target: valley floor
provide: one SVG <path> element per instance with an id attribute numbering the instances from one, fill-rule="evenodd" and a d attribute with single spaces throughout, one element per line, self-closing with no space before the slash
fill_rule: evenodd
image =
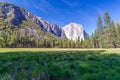
<path id="1" fill-rule="evenodd" d="M 83 49 L 79 48 L 0 48 L 0 52 L 17 52 L 15 51 L 20 52 L 25 52 L 23 51 L 27 52 L 25 51 L 39 52 L 53 51 L 95 51 L 104 50 L 104 52 L 115 52 L 120 53 L 120 48 L 111 48 L 107 49 L 101 48 L 88 48 L 84 49 L 83 47 Z"/>
<path id="2" fill-rule="evenodd" d="M 0 80 L 119 80 L 120 78 L 120 49 L 69 49 L 51 48 L 0 48 Z"/>

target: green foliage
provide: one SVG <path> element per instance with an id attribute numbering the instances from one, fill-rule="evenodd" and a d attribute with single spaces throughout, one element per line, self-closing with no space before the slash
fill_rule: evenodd
<path id="1" fill-rule="evenodd" d="M 106 28 L 109 28 L 110 27 L 111 19 L 108 12 L 105 12 L 104 17 L 104 25 L 105 23 L 104 27 Z"/>
<path id="2" fill-rule="evenodd" d="M 97 27 L 95 31 L 91 36 L 87 36 L 86 40 L 84 41 L 79 39 L 81 38 L 79 36 L 77 41 L 74 41 L 66 39 L 62 39 L 58 37 L 47 31 L 41 27 L 40 27 L 30 19 L 28 19 L 24 21 L 23 20 L 21 24 L 14 26 L 16 25 L 11 24 L 8 20 L 4 19 L 4 14 L 3 16 L 1 11 L 0 20 L 0 47 L 3 48 L 29 48 L 27 47 L 32 48 L 119 48 L 120 46 L 120 30 L 120 26 L 118 23 L 117 26 L 116 26 L 110 17 L 108 12 L 105 12 L 103 20 L 99 14 L 96 25 Z M 35 34 L 29 31 L 32 30 L 36 32 L 36 34 Z M 36 35 L 37 34 L 39 35 Z"/>
<path id="3" fill-rule="evenodd" d="M 1 76 L 0 80 L 10 80 L 10 75 L 6 74 L 2 76 Z"/>
<path id="4" fill-rule="evenodd" d="M 120 47 L 119 44 L 120 46 L 119 37 L 119 33 L 120 31 L 119 26 L 118 24 L 116 28 L 116 26 L 110 17 L 108 12 L 105 12 L 104 17 L 104 26 L 102 20 L 102 19 L 99 15 L 97 21 L 97 27 L 94 33 L 91 37 L 93 42 L 94 48 L 119 48 Z M 86 41 L 88 41 L 87 39 Z"/>
<path id="5" fill-rule="evenodd" d="M 3 80 L 10 80 L 10 78 L 17 80 L 32 80 L 30 79 L 39 80 L 79 80 L 118 80 L 120 77 L 119 72 L 120 74 L 120 67 L 119 69 L 120 63 L 119 64 L 120 58 L 120 56 L 118 52 L 117 53 L 113 52 L 106 52 L 103 50 L 94 50 L 90 51 L 85 50 L 83 51 L 57 51 L 51 52 L 53 51 L 35 52 L 29 52 L 31 51 L 25 52 L 20 52 L 22 51 L 16 52 L 12 52 L 0 53 L 0 76 L 1 74 L 0 79 Z"/>

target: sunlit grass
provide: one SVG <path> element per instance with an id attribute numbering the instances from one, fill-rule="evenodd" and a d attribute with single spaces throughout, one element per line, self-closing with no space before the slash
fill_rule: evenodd
<path id="1" fill-rule="evenodd" d="M 98 49 L 92 48 L 88 49 L 74 48 L 0 48 L 0 52 L 25 52 L 23 51 L 27 52 L 26 51 L 36 52 L 40 52 L 43 51 L 41 52 L 52 51 L 94 51 L 98 50 L 96 51 L 100 50 L 104 50 L 105 52 L 103 53 L 120 53 L 120 48 L 115 48 L 117 49 L 112 48 L 108 49 Z"/>
<path id="2" fill-rule="evenodd" d="M 0 80 L 42 80 L 119 80 L 120 78 L 120 55 L 120 49 L 69 49 L 51 48 L 1 48 L 0 51 Z"/>

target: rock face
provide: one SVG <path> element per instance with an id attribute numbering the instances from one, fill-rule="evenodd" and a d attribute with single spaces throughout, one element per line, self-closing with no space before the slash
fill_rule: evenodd
<path id="1" fill-rule="evenodd" d="M 55 24 L 49 23 L 51 22 L 46 21 L 40 17 L 38 17 L 34 15 L 27 10 L 21 7 L 13 5 L 13 4 L 8 3 L 4 2 L 0 2 L 0 18 L 4 18 L 3 19 L 8 21 L 11 25 L 16 26 L 20 25 L 23 21 L 25 21 L 32 22 L 38 26 L 39 26 L 40 29 L 46 31 L 47 31 L 53 34 L 58 37 L 62 37 L 61 38 L 65 37 L 65 34 L 61 27 Z M 28 28 L 26 28 L 30 31 L 32 29 Z M 36 35 L 37 37 L 37 32 Z M 36 32 L 35 30 L 34 32 Z M 35 33 L 34 34 L 35 36 Z"/>
<path id="2" fill-rule="evenodd" d="M 65 34 L 64 30 L 59 26 L 55 24 L 49 23 L 51 22 L 46 21 L 40 17 L 37 17 L 39 21 L 40 21 L 43 26 L 44 29 L 50 32 L 59 37 L 64 38 L 66 37 Z"/>
<path id="3" fill-rule="evenodd" d="M 86 36 L 84 29 L 83 29 L 82 25 L 75 23 L 71 23 L 63 27 L 63 29 L 67 38 L 71 40 L 77 41 L 78 39 L 81 40 L 85 40 L 85 36 Z"/>
<path id="4" fill-rule="evenodd" d="M 23 26 L 19 28 L 19 31 L 21 35 L 23 35 L 24 29 L 25 27 L 28 31 L 28 34 L 34 36 L 38 38 L 43 38 L 39 36 L 41 35 L 44 36 L 46 38 L 50 37 L 48 36 L 53 36 L 61 38 L 66 39 L 66 38 L 71 40 L 71 39 L 75 41 L 79 39 L 78 38 L 81 40 L 85 40 L 85 38 L 87 34 L 83 29 L 82 25 L 77 24 L 75 23 L 71 23 L 62 28 L 59 26 L 55 24 L 53 24 L 47 21 L 40 17 L 38 17 L 32 14 L 32 13 L 25 9 L 21 7 L 13 5 L 14 4 L 4 2 L 0 2 L 0 19 L 1 17 L 4 21 L 9 23 L 13 28 L 17 26 Z"/>

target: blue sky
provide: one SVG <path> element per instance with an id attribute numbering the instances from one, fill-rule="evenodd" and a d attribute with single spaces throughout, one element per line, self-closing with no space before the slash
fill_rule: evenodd
<path id="1" fill-rule="evenodd" d="M 120 0 L 0 0 L 3 1 L 7 1 L 19 6 L 21 6 L 25 8 L 34 14 L 34 15 L 39 16 L 45 19 L 62 27 L 72 22 L 76 23 L 81 24 L 83 25 L 86 32 L 90 34 L 93 33 L 96 27 L 96 22 L 98 14 L 101 14 L 99 15 L 103 16 L 104 12 L 107 11 L 109 12 L 111 17 L 115 22 L 120 21 Z"/>

